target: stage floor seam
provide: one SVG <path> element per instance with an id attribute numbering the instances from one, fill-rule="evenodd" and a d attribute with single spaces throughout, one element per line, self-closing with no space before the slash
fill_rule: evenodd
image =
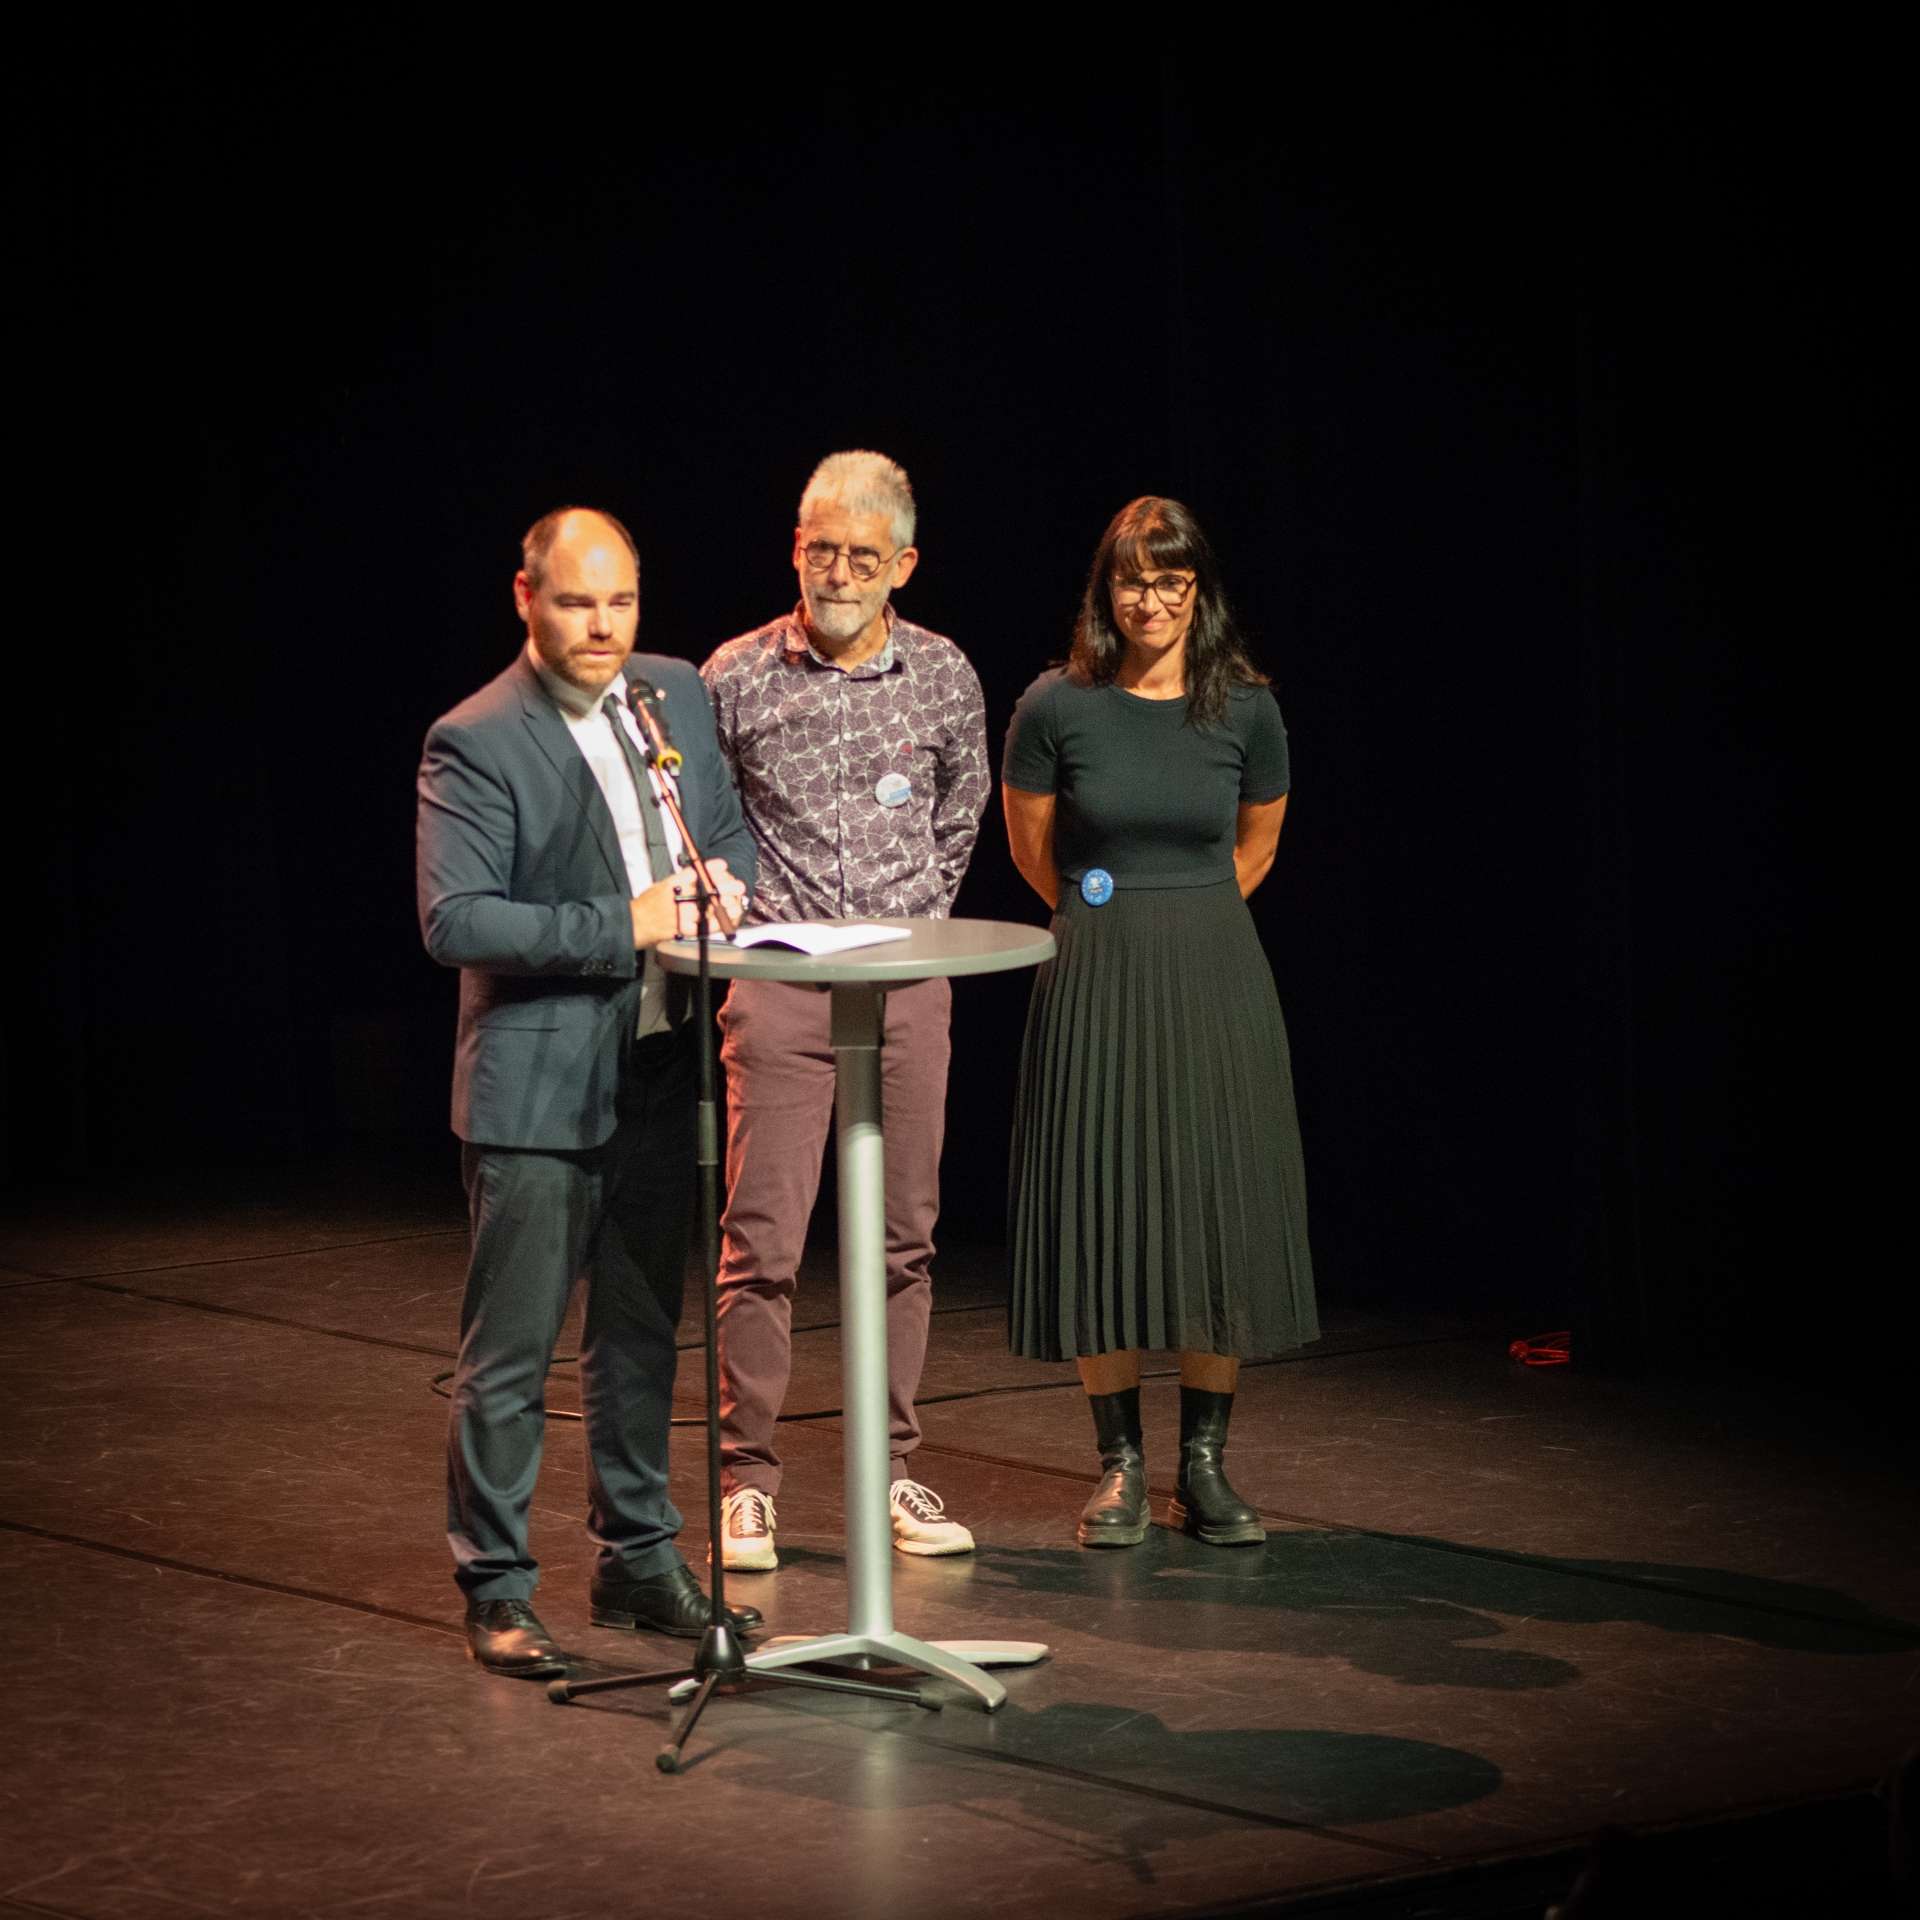
<path id="1" fill-rule="evenodd" d="M 111 1296 L 247 1321 L 376 1347 L 446 1359 L 456 1356 L 448 1349 L 340 1328 L 322 1327 L 309 1322 L 215 1302 L 190 1300 L 97 1279 L 79 1279 L 65 1283 Z"/>
<path id="2" fill-rule="evenodd" d="M 331 1338 L 451 1360 L 458 1358 L 455 1349 L 367 1334 L 211 1301 L 195 1300 L 122 1284 L 100 1276 L 32 1276 L 11 1284 L 21 1287 L 75 1286 L 109 1295 L 190 1311 L 221 1315 Z M 933 1315 L 953 1315 L 1001 1311 L 997 1306 L 968 1305 L 932 1308 Z M 812 1323 L 792 1329 L 795 1336 L 838 1329 L 838 1319 Z M 247 1265 L 246 1260 L 227 1262 L 190 1263 L 177 1267 L 134 1270 L 139 1271 L 196 1271 L 203 1265 Z M 676 1353 L 684 1354 L 704 1351 L 704 1340 L 676 1343 Z M 574 1364 L 578 1355 L 555 1356 L 554 1365 Z M 395 1244 L 386 1240 L 355 1243 L 362 1246 Z M 278 1254 L 254 1257 L 268 1262 L 286 1257 Z M 820 1417 L 809 1413 L 795 1418 Z M 1046 1383 L 1046 1387 L 1069 1383 Z M 841 1409 L 831 1410 L 836 1418 Z"/>
<path id="3" fill-rule="evenodd" d="M 230 1585 L 329 1606 L 432 1631 L 444 1637 L 464 1638 L 464 1629 L 447 1622 L 339 1594 L 276 1581 L 58 1531 L 0 1516 L 0 1528 L 12 1533 Z"/>
<path id="4" fill-rule="evenodd" d="M 115 1297 L 224 1317 L 445 1360 L 458 1359 L 454 1349 L 319 1324 L 297 1318 L 152 1291 L 96 1276 L 35 1276 L 14 1284 L 23 1287 L 73 1286 Z M 1347 1359 L 1462 1343 L 1468 1336 L 1448 1334 L 1312 1353 L 1303 1351 L 1246 1361 L 1248 1370 Z M 993 1396 L 1079 1391 L 1079 1381 L 1072 1379 L 998 1383 L 916 1397 L 916 1407 L 931 1407 Z M 845 1408 L 835 1406 L 781 1414 L 779 1424 L 799 1424 L 839 1420 Z M 1004 1312 L 999 1303 L 935 1306 L 929 1311 L 935 1317 Z M 226 1262 L 191 1263 L 136 1271 L 194 1271 L 205 1265 L 244 1265 L 254 1260 L 272 1261 L 287 1257 L 275 1253 Z M 836 1318 L 793 1327 L 792 1338 L 838 1331 L 843 1322 Z M 1177 1368 L 1145 1369 L 1143 1383 L 1177 1379 Z M 705 1340 L 677 1342 L 676 1354 L 704 1352 Z M 676 1425 L 704 1420 L 704 1411 L 676 1416 Z M 556 1355 L 551 1366 L 575 1365 L 578 1355 Z M 360 1246 L 397 1244 L 389 1239 L 354 1243 Z M 429 1390 L 436 1391 L 442 1375 L 429 1379 Z"/>
<path id="5" fill-rule="evenodd" d="M 465 1235 L 468 1229 L 463 1225 L 415 1230 L 314 1246 L 295 1247 L 127 1267 L 109 1266 L 83 1272 L 47 1273 L 27 1265 L 10 1266 L 7 1271 L 23 1274 L 35 1280 L 87 1283 L 118 1276 L 133 1277 L 142 1275 L 250 1265 L 283 1260 L 326 1257 L 347 1251 Z"/>

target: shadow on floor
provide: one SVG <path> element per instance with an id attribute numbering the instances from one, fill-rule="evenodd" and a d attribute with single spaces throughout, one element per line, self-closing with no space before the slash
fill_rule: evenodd
<path id="1" fill-rule="evenodd" d="M 1256 1549 L 1220 1550 L 1156 1528 L 1142 1548 L 1124 1552 L 984 1547 L 967 1563 L 945 1562 L 935 1577 L 942 1583 L 1097 1601 L 1103 1638 L 1180 1653 L 1235 1651 L 1257 1632 L 1269 1651 L 1336 1660 L 1407 1685 L 1441 1685 L 1513 1691 L 1565 1685 L 1580 1673 L 1568 1660 L 1496 1643 L 1531 1620 L 1578 1625 L 1639 1624 L 1680 1636 L 1713 1636 L 1811 1656 L 1882 1656 L 1920 1649 L 1920 1626 L 1876 1613 L 1833 1589 L 1710 1568 L 1631 1561 L 1500 1556 L 1429 1538 L 1324 1530 L 1286 1531 Z"/>
<path id="2" fill-rule="evenodd" d="M 766 1793 L 870 1811 L 965 1804 L 975 1811 L 1011 1796 L 1053 1829 L 1085 1821 L 1081 1844 L 1103 1854 L 1123 1831 L 1128 1852 L 1148 1851 L 1174 1833 L 1191 1838 L 1196 1816 L 1225 1830 L 1255 1819 L 1280 1826 L 1331 1827 L 1400 1819 L 1461 1806 L 1497 1793 L 1504 1779 L 1499 1768 L 1478 1754 L 1414 1739 L 1320 1729 L 1211 1726 L 1182 1732 L 1136 1705 L 1065 1701 L 1031 1712 L 1010 1701 L 989 1723 L 966 1722 L 965 1744 L 918 1736 L 909 1742 L 918 1764 L 905 1764 L 901 1742 L 877 1736 L 849 1767 L 843 1746 L 812 1759 L 789 1743 L 762 1753 L 735 1746 L 731 1765 L 752 1770 L 743 1783 Z M 1061 1807 L 1039 1805 L 1065 1786 L 1106 1785 L 1093 1803 L 1063 1793 Z M 1112 1795 L 1136 1811 L 1117 1821 Z M 1009 1772 L 1006 1760 L 1045 1770 Z"/>

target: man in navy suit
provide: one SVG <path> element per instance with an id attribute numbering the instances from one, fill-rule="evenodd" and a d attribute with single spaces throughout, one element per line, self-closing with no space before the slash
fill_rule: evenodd
<path id="1" fill-rule="evenodd" d="M 655 796 L 625 695 L 643 677 L 663 692 L 665 724 L 684 759 L 677 786 L 689 829 L 736 912 L 754 873 L 753 844 L 730 781 L 703 686 L 690 664 L 632 652 L 638 623 L 638 558 L 631 536 L 610 514 L 563 508 L 529 529 L 513 591 L 528 640 L 511 667 L 429 729 L 418 779 L 417 886 L 422 935 L 433 958 L 462 970 L 451 1120 L 460 1140 L 472 1235 L 448 1441 L 448 1524 L 473 1658 L 494 1671 L 533 1676 L 564 1672 L 564 1657 L 530 1606 L 538 1574 L 526 1524 L 543 1441 L 545 1375 L 575 1279 L 588 1285 L 580 1365 L 592 1534 L 600 1550 L 589 1594 L 594 1624 L 698 1635 L 709 1602 L 673 1544 L 681 1521 L 666 1492 L 670 1405 L 695 1168 L 695 1040 L 681 994 L 650 949 L 693 928 L 684 850 Z M 753 1609 L 734 1609 L 737 1628 L 760 1624 Z"/>

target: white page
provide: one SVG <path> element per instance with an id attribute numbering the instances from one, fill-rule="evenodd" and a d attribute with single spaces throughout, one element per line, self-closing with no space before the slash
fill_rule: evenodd
<path id="1" fill-rule="evenodd" d="M 732 937 L 732 944 L 740 949 L 761 945 L 790 946 L 815 957 L 908 938 L 909 929 L 866 923 L 799 922 L 795 923 L 770 923 L 739 929 Z"/>

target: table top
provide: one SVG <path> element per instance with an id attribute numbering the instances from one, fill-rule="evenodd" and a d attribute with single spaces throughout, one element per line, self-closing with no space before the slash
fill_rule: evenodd
<path id="1" fill-rule="evenodd" d="M 758 946 L 742 950 L 716 940 L 710 948 L 710 972 L 716 979 L 749 978 L 828 985 L 888 985 L 940 977 L 997 972 L 1038 965 L 1053 956 L 1056 944 L 1046 927 L 969 918 L 940 920 L 868 917 L 867 923 L 910 928 L 908 939 L 817 957 L 780 947 Z M 688 975 L 698 972 L 698 944 L 690 939 L 662 943 L 655 949 L 666 971 Z"/>

